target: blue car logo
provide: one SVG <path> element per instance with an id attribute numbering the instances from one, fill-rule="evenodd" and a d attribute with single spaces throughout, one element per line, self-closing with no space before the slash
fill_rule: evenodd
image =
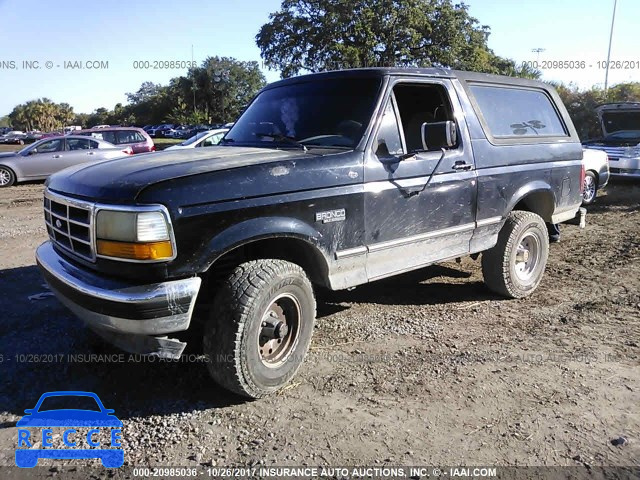
<path id="1" fill-rule="evenodd" d="M 25 410 L 26 415 L 17 422 L 18 432 L 18 447 L 15 453 L 15 459 L 17 467 L 26 468 L 36 467 L 39 458 L 62 459 L 86 459 L 99 458 L 106 468 L 118 468 L 124 464 L 124 453 L 120 443 L 122 422 L 112 414 L 114 410 L 106 409 L 97 395 L 91 392 L 73 391 L 57 391 L 43 394 L 34 408 Z M 110 442 L 107 449 L 97 438 L 102 429 L 110 429 Z M 63 429 L 61 445 L 54 445 L 53 427 Z M 50 408 L 57 405 L 82 403 L 90 408 Z M 74 428 L 88 428 L 85 436 Z M 86 443 L 89 448 L 75 448 L 78 444 Z M 41 448 L 32 448 L 37 442 L 41 442 Z M 34 430 L 39 429 L 41 437 Z"/>

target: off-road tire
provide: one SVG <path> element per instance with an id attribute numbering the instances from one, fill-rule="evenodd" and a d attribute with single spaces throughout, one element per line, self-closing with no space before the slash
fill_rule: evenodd
<path id="1" fill-rule="evenodd" d="M 207 367 L 215 382 L 226 389 L 248 398 L 259 398 L 272 394 L 286 385 L 297 372 L 309 347 L 313 331 L 316 313 L 316 304 L 312 285 L 301 266 L 282 260 L 268 259 L 246 262 L 236 267 L 217 292 L 211 314 L 205 326 L 203 342 L 204 352 L 207 356 Z M 299 307 L 299 317 L 297 335 L 285 360 L 279 366 L 266 366 L 260 353 L 259 346 L 265 313 L 277 298 L 283 295 L 295 298 Z"/>
<path id="2" fill-rule="evenodd" d="M 542 279 L 548 258 L 549 248 L 548 230 L 542 218 L 535 213 L 524 211 L 513 211 L 509 215 L 498 236 L 497 244 L 482 254 L 482 269 L 485 283 L 489 289 L 500 295 L 511 298 L 520 298 L 530 295 L 537 287 Z M 518 247 L 524 239 L 536 241 L 539 247 L 539 256 L 535 265 L 531 270 L 531 277 L 524 281 L 516 272 L 516 256 L 518 252 Z"/>

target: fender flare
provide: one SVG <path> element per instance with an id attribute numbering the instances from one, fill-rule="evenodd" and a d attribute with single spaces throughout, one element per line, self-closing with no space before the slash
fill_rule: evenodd
<path id="1" fill-rule="evenodd" d="M 313 250 L 315 261 L 321 261 L 321 268 L 328 274 L 330 266 L 327 255 L 319 245 L 323 235 L 310 225 L 298 219 L 278 216 L 269 216 L 250 219 L 237 223 L 220 232 L 209 241 L 205 249 L 207 257 L 204 266 L 206 272 L 220 257 L 237 248 L 261 240 L 279 238 L 291 238 L 304 242 Z"/>
<path id="2" fill-rule="evenodd" d="M 540 180 L 535 180 L 520 187 L 513 195 L 508 203 L 505 211 L 507 215 L 525 198 L 533 194 L 542 194 L 541 198 L 548 199 L 544 204 L 535 206 L 539 208 L 531 209 L 546 221 L 550 221 L 556 207 L 556 197 L 551 186 L 547 182 Z"/>

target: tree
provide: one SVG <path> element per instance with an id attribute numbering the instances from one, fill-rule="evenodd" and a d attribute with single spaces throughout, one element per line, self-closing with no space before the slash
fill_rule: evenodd
<path id="1" fill-rule="evenodd" d="M 134 93 L 126 93 L 127 99 L 129 103 L 134 104 L 140 103 L 148 100 L 156 96 L 160 93 L 161 88 L 162 88 L 160 84 L 155 84 L 152 82 L 147 81 L 142 83 L 139 89 Z"/>
<path id="2" fill-rule="evenodd" d="M 267 66 L 280 70 L 282 78 L 294 75 L 303 70 L 314 72 L 333 69 L 375 66 L 390 66 L 445 67 L 494 73 L 508 73 L 516 68 L 514 62 L 495 55 L 487 45 L 490 29 L 471 16 L 465 3 L 453 4 L 452 0 L 283 0 L 280 10 L 269 15 L 269 22 L 262 26 L 255 40 Z"/>
<path id="3" fill-rule="evenodd" d="M 9 115 L 12 125 L 16 128 L 20 128 L 24 130 L 35 130 L 50 131 L 61 128 L 69 124 L 75 117 L 72 107 L 66 103 L 57 104 L 46 98 L 32 100 L 20 105 L 16 106 Z"/>

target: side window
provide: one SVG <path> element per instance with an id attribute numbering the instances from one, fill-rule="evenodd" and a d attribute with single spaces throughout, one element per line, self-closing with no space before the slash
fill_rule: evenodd
<path id="1" fill-rule="evenodd" d="M 72 138 L 67 140 L 67 149 L 70 151 L 85 150 L 91 148 L 89 144 L 94 143 L 88 139 L 78 139 Z"/>
<path id="2" fill-rule="evenodd" d="M 397 117 L 394 110 L 392 100 L 388 100 L 377 136 L 376 143 L 374 146 L 377 157 L 385 157 L 403 155 L 402 141 L 400 135 Z"/>
<path id="3" fill-rule="evenodd" d="M 531 89 L 480 85 L 471 85 L 470 88 L 474 96 L 491 133 L 495 137 L 528 137 L 541 135 L 546 136 L 567 136 L 566 131 L 550 99 L 544 91 Z"/>
<path id="4" fill-rule="evenodd" d="M 93 140 L 89 140 L 89 148 L 92 149 L 98 149 L 99 147 L 99 143 Z"/>
<path id="5" fill-rule="evenodd" d="M 115 132 L 111 131 L 103 131 L 101 132 L 93 132 L 91 135 L 92 137 L 100 139 L 106 141 L 115 145 L 116 143 L 116 139 Z"/>
<path id="6" fill-rule="evenodd" d="M 135 143 L 136 141 L 134 135 L 135 132 L 124 130 L 122 131 L 116 131 L 115 133 L 116 139 L 116 143 L 118 144 L 122 144 Z"/>
<path id="7" fill-rule="evenodd" d="M 217 134 L 211 136 L 203 141 L 201 145 L 202 147 L 213 146 L 217 145 L 222 137 L 222 134 Z"/>
<path id="8" fill-rule="evenodd" d="M 415 152 L 424 151 L 422 140 L 422 124 L 437 123 L 449 120 L 454 120 L 452 107 L 445 86 L 438 84 L 415 84 L 399 83 L 393 89 L 397 104 L 406 144 L 407 152 Z M 442 145 L 436 144 L 429 148 L 439 150 Z"/>
<path id="9" fill-rule="evenodd" d="M 55 139 L 43 143 L 33 150 L 34 153 L 47 153 L 61 151 L 63 148 L 64 143 L 62 139 Z"/>

